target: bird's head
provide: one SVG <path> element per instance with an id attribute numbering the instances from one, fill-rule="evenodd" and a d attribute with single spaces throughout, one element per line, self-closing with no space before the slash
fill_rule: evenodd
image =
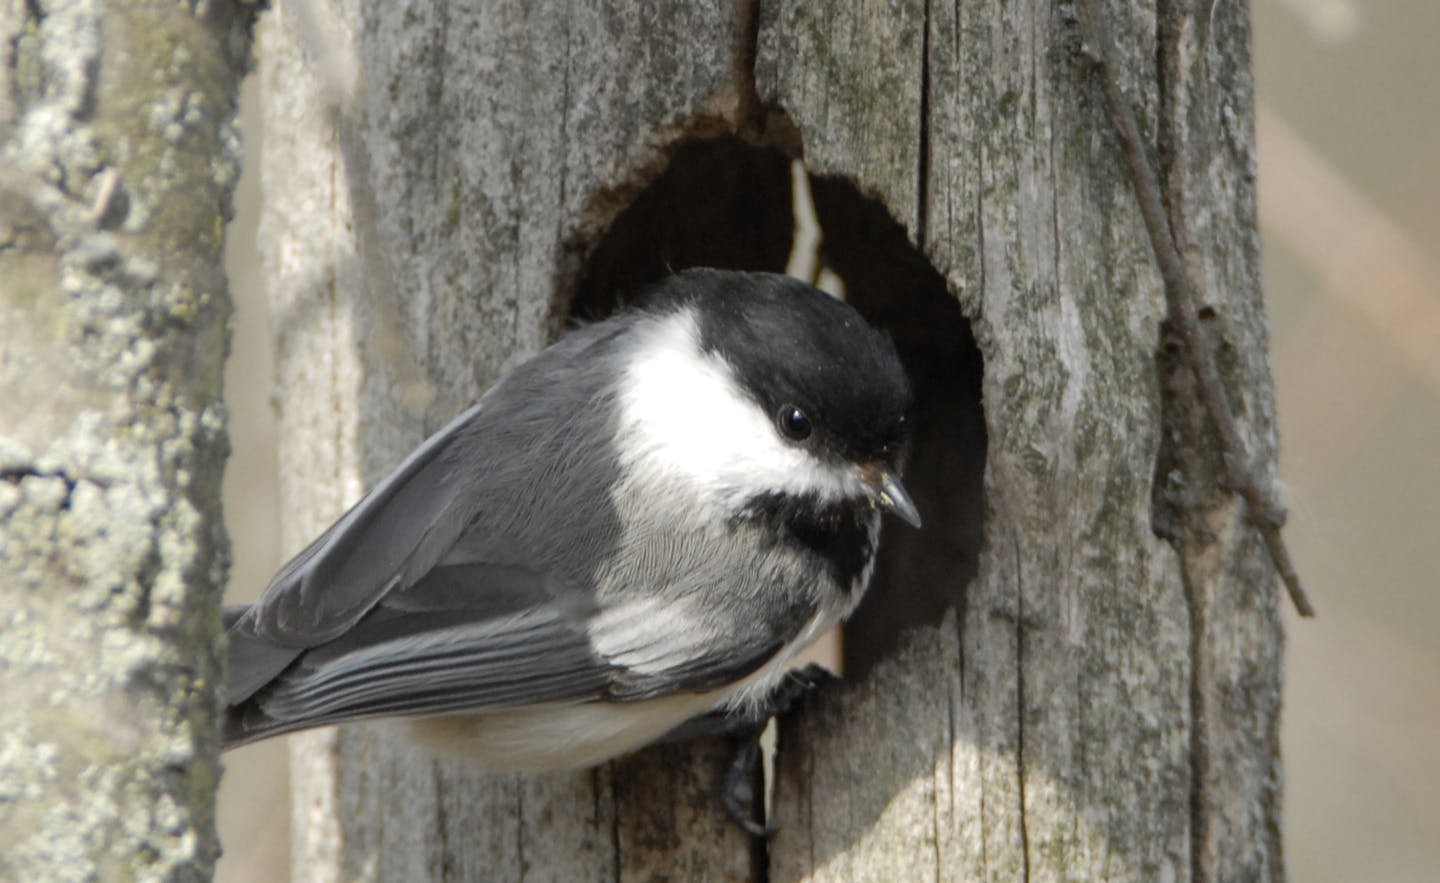
<path id="1" fill-rule="evenodd" d="M 899 478 L 908 439 L 909 384 L 892 343 L 848 305 L 798 280 L 771 274 L 692 270 L 667 279 L 652 292 L 630 347 L 618 390 L 620 455 L 627 467 L 681 486 L 717 515 L 740 512 L 762 499 L 823 508 L 849 504 L 885 509 L 918 528 L 921 518 Z"/>

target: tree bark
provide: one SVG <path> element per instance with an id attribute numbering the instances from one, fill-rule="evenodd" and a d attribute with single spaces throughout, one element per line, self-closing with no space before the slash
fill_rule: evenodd
<path id="1" fill-rule="evenodd" d="M 363 489 L 514 364 L 545 345 L 579 280 L 584 249 L 663 167 L 669 152 L 690 136 L 731 130 L 748 108 L 736 78 L 746 47 L 745 18 L 727 4 L 578 4 L 564 17 L 526 3 L 280 3 L 262 27 L 261 69 L 265 124 L 261 243 L 278 342 L 284 544 L 296 550 L 358 498 Z M 711 781 L 694 770 L 718 768 L 718 747 L 672 747 L 593 772 L 545 777 L 480 777 L 459 763 L 422 757 L 381 726 L 357 726 L 293 739 L 295 877 L 304 880 L 606 880 L 669 873 L 679 879 L 750 880 L 752 861 L 746 838 L 713 808 Z"/>
<path id="2" fill-rule="evenodd" d="M 1238 501 L 1221 489 L 1207 422 L 1164 335 L 1165 303 L 1142 223 L 1073 19 L 1053 2 L 931 4 L 922 0 L 836 4 L 579 2 L 562 14 L 511 1 L 394 4 L 332 0 L 278 8 L 263 27 L 266 213 L 260 235 L 278 329 L 286 544 L 297 550 L 409 450 L 554 333 L 567 311 L 608 308 L 612 291 L 671 267 L 703 262 L 774 268 L 780 149 L 809 167 L 830 262 L 865 312 L 895 330 L 933 429 L 916 452 L 918 473 L 938 476 L 922 534 L 897 534 L 846 657 L 863 676 L 821 697 L 783 727 L 774 802 L 778 835 L 756 850 L 712 807 L 722 745 L 666 746 L 578 776 L 485 778 L 407 746 L 381 724 L 295 737 L 297 879 L 811 880 L 1280 878 L 1277 713 L 1280 639 L 1273 573 Z M 1243 3 L 1111 3 L 1130 96 L 1155 147 L 1225 348 L 1223 364 L 1253 453 L 1274 464 L 1273 410 L 1256 248 L 1248 12 Z M 984 365 L 982 424 L 947 423 L 950 396 L 974 347 L 956 303 L 970 320 Z M 738 246 L 740 230 L 772 231 Z"/>
<path id="3" fill-rule="evenodd" d="M 1281 641 L 1273 570 L 1237 499 L 1218 488 L 1219 466 L 1205 413 L 1188 388 L 1188 373 L 1162 344 L 1164 299 L 1127 175 L 1067 11 L 1051 3 L 875 4 L 855 4 L 850 22 L 802 5 L 763 5 L 757 68 L 762 100 L 788 110 L 804 136 L 811 171 L 848 177 L 889 205 L 971 314 L 985 365 L 986 519 L 979 570 L 956 620 L 911 633 L 905 652 L 883 663 L 865 684 L 825 699 L 819 714 L 799 718 L 782 737 L 773 879 L 1273 879 L 1283 877 L 1278 830 L 1278 701 Z M 1110 4 L 1130 74 L 1123 85 L 1159 146 L 1192 252 L 1227 343 L 1228 371 L 1252 452 L 1274 465 L 1274 421 L 1257 248 L 1248 11 L 1243 3 Z M 878 161 L 866 139 L 876 131 L 904 146 Z"/>
<path id="4" fill-rule="evenodd" d="M 87 3 L 60 0 L 0 6 L 0 623 L 0 877 L 9 880 L 208 880 L 218 849 L 214 828 L 214 791 L 218 776 L 219 601 L 229 550 L 220 518 L 219 489 L 227 443 L 220 385 L 230 305 L 219 257 L 240 159 L 234 120 L 238 88 L 248 61 L 251 13 L 224 3 L 195 9 L 162 2 Z"/>

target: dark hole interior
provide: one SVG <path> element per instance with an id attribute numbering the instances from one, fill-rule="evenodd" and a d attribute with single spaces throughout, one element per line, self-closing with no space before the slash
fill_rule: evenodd
<path id="1" fill-rule="evenodd" d="M 969 324 L 939 273 L 909 241 L 903 229 L 879 202 L 862 197 L 846 180 L 812 178 L 811 190 L 822 235 L 819 258 L 845 281 L 847 299 L 868 321 L 890 333 L 909 375 L 915 395 L 914 438 L 904 480 L 925 520 L 919 531 L 893 520 L 886 525 L 874 582 L 862 605 L 844 628 L 845 672 L 849 677 L 862 677 L 877 660 L 894 647 L 904 629 L 939 622 L 950 607 L 964 613 L 965 588 L 977 572 L 984 513 L 983 484 L 986 436 L 981 400 L 982 361 Z"/>
<path id="2" fill-rule="evenodd" d="M 924 518 L 924 528 L 917 531 L 894 519 L 886 525 L 875 579 L 867 597 L 844 631 L 846 677 L 863 677 L 909 627 L 938 622 L 951 607 L 963 612 L 966 586 L 976 572 L 984 512 L 983 479 L 986 438 L 980 398 L 982 362 L 967 320 L 939 274 L 908 241 L 903 229 L 878 202 L 865 198 L 844 180 L 811 178 L 811 190 L 821 231 L 820 263 L 843 279 L 847 299 L 871 322 L 892 335 L 915 390 L 914 441 L 904 479 Z M 790 159 L 780 152 L 726 137 L 687 143 L 676 150 L 666 170 L 624 209 L 592 250 L 569 305 L 570 315 L 583 319 L 601 318 L 625 303 L 636 289 L 692 265 L 784 272 L 793 239 Z"/>
<path id="3" fill-rule="evenodd" d="M 688 142 L 677 149 L 661 176 L 640 193 L 618 216 L 588 257 L 569 311 L 576 318 L 591 320 L 608 315 L 644 286 L 687 267 L 704 266 L 726 269 L 784 272 L 793 239 L 790 161 L 777 150 L 751 146 L 732 136 Z"/>

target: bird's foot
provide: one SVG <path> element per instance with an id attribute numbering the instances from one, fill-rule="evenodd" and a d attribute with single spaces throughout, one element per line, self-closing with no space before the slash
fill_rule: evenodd
<path id="1" fill-rule="evenodd" d="M 758 780 L 757 767 L 761 757 L 760 733 L 756 731 L 738 743 L 725 772 L 722 783 L 721 802 L 728 816 L 744 831 L 754 837 L 767 838 L 775 831 L 772 827 L 755 821 L 751 815 L 759 803 L 754 786 Z"/>

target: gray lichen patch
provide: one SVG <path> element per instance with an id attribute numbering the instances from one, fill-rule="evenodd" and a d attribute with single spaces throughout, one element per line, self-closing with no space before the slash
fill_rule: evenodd
<path id="1" fill-rule="evenodd" d="M 247 61 L 250 12 L 225 5 L 190 7 L 158 2 L 101 7 L 56 1 L 18 25 L 0 83 L 9 98 L 0 155 L 0 527 L 0 829 L 0 878 L 207 880 L 215 855 L 213 793 L 218 774 L 214 720 L 219 669 L 217 608 L 228 555 L 218 507 L 220 473 L 227 447 L 219 395 L 229 304 L 219 264 L 221 236 L 240 159 L 233 123 L 236 91 Z"/>

